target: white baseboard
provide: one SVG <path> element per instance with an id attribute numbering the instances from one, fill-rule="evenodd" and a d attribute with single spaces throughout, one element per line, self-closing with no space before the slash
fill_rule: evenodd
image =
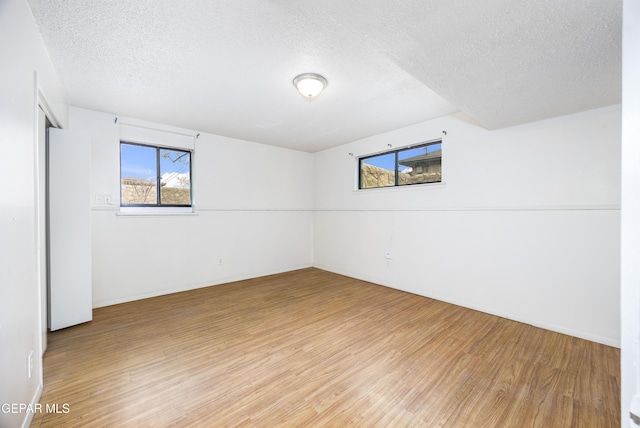
<path id="1" fill-rule="evenodd" d="M 621 344 L 620 340 L 613 338 L 596 335 L 585 331 L 576 330 L 523 317 L 517 314 L 492 310 L 469 303 L 465 301 L 456 301 L 437 295 L 424 295 L 408 289 L 404 289 L 385 282 L 373 277 L 352 272 L 342 269 L 336 269 L 332 267 L 316 263 L 313 267 L 346 276 L 383 286 L 415 294 L 463 307 L 530 325 L 547 330 L 579 338 L 613 347 L 620 348 Z"/>
<path id="2" fill-rule="evenodd" d="M 295 266 L 283 269 L 279 269 L 271 271 L 267 271 L 245 275 L 241 275 L 225 277 L 214 279 L 205 282 L 190 284 L 183 286 L 142 294 L 124 297 L 124 298 L 93 302 L 93 309 L 103 307 L 165 295 L 206 287 L 250 279 L 303 269 L 313 267 L 310 263 L 305 265 Z"/>
<path id="3" fill-rule="evenodd" d="M 29 408 L 35 409 L 40 400 L 42 394 L 43 388 L 42 383 L 39 383 L 35 393 L 31 400 Z M 21 423 L 21 428 L 29 428 L 33 420 L 34 414 L 33 412 L 26 412 L 25 417 L 22 424 Z"/>

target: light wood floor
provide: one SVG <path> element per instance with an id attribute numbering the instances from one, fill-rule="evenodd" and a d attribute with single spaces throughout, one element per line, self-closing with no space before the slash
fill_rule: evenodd
<path id="1" fill-rule="evenodd" d="M 467 309 L 315 269 L 303 270 L 97 309 L 92 322 L 50 334 L 44 365 L 45 384 L 41 404 L 69 404 L 68 414 L 36 414 L 31 427 L 99 427 L 238 426 L 471 427 L 620 427 L 619 350 Z"/>

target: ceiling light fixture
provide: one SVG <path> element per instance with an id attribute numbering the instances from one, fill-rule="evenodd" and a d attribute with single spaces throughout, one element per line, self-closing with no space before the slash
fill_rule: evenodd
<path id="1" fill-rule="evenodd" d="M 322 76 L 318 74 L 314 73 L 304 73 L 294 78 L 293 83 L 302 96 L 308 99 L 312 99 L 318 96 L 324 89 L 328 84 L 327 80 Z"/>

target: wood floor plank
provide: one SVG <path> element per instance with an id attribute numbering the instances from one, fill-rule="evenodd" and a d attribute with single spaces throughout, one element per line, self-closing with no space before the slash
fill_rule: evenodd
<path id="1" fill-rule="evenodd" d="M 70 412 L 36 414 L 31 427 L 213 427 L 217 426 L 264 427 L 280 426 L 429 427 L 616 427 L 620 425 L 620 350 L 512 321 L 316 269 L 307 269 L 96 309 L 93 322 L 51 333 L 45 358 L 43 404 L 68 404 Z"/>

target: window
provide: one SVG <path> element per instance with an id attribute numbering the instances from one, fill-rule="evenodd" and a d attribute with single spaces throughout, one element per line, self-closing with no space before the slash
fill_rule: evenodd
<path id="1" fill-rule="evenodd" d="M 191 151 L 131 143 L 122 141 L 120 145 L 121 157 L 121 207 L 192 207 L 191 184 Z"/>
<path id="2" fill-rule="evenodd" d="M 365 157 L 359 158 L 359 189 L 377 188 L 441 182 L 442 140 L 436 141 Z"/>

